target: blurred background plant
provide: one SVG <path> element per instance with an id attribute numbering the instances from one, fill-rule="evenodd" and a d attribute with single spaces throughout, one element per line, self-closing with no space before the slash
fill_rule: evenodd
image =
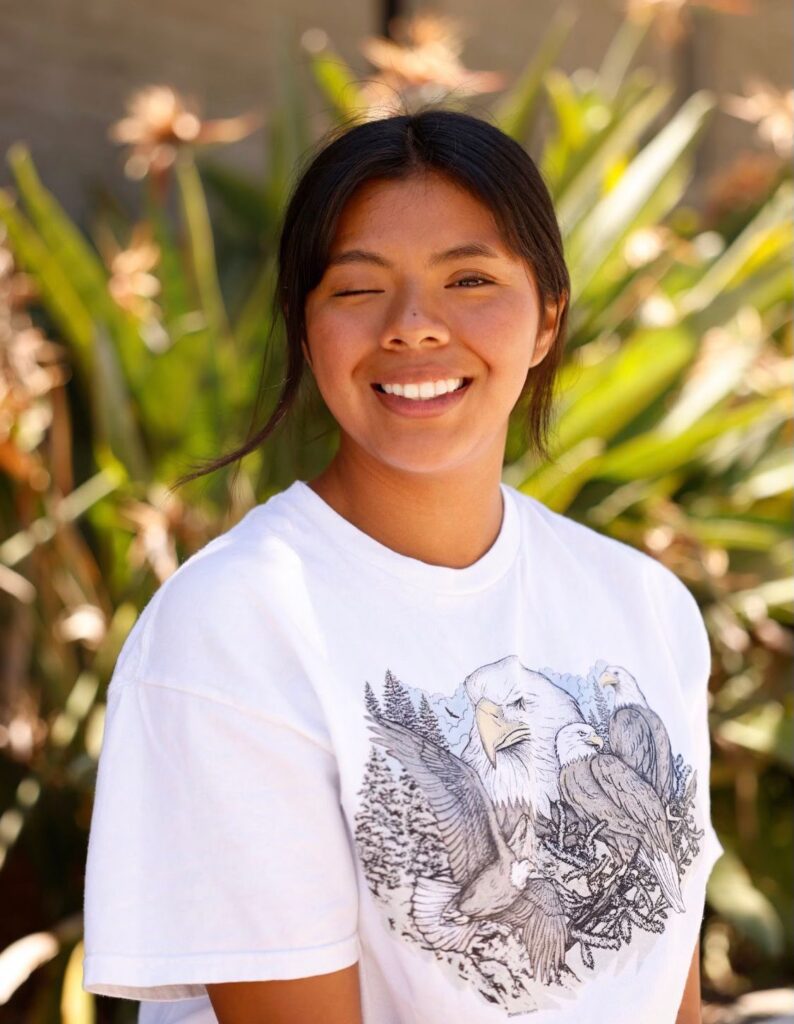
<path id="1" fill-rule="evenodd" d="M 556 202 L 573 283 L 568 356 L 559 383 L 552 463 L 539 464 L 527 448 L 518 407 L 511 428 L 503 478 L 555 509 L 658 557 L 686 582 L 701 605 L 712 641 L 713 816 L 727 852 L 712 874 L 703 939 L 703 986 L 716 1003 L 783 982 L 792 947 L 792 790 L 794 751 L 789 679 L 794 645 L 791 504 L 794 481 L 792 443 L 792 93 L 750 79 L 742 97 L 697 91 L 672 108 L 673 85 L 631 62 L 649 29 L 671 44 L 679 36 L 686 5 L 635 0 L 598 68 L 565 73 L 555 63 L 574 21 L 564 11 L 554 20 L 518 79 L 464 67 L 460 24 L 426 13 L 394 22 L 392 38 L 367 38 L 361 48 L 375 70 L 362 82 L 318 27 L 300 40 L 313 83 L 304 80 L 294 54 L 284 51 L 281 102 L 266 113 L 206 122 L 196 102 L 161 84 L 136 92 L 111 137 L 126 148 L 125 174 L 141 184 L 142 214 L 133 218 L 105 194 L 88 234 L 78 229 L 44 185 L 24 144 L 8 152 L 16 188 L 0 192 L 0 628 L 3 656 L 0 662 L 0 1002 L 10 1019 L 38 1024 L 134 1020 L 135 1004 L 95 999 L 82 991 L 81 901 L 84 860 L 107 685 L 119 648 L 143 604 L 177 564 L 259 501 L 322 468 L 335 449 L 335 428 L 309 378 L 293 421 L 239 467 L 169 490 L 190 462 L 230 449 L 273 409 L 284 366 L 283 325 L 270 319 L 277 229 L 293 170 L 315 140 L 306 111 L 307 88 L 320 89 L 332 121 L 374 117 L 436 101 L 487 116 L 533 152 Z M 756 124 L 762 151 L 746 152 L 709 183 L 699 206 L 683 203 L 703 129 L 719 106 Z M 264 126 L 269 164 L 263 182 L 245 178 L 209 158 L 208 147 L 235 141 Z"/>

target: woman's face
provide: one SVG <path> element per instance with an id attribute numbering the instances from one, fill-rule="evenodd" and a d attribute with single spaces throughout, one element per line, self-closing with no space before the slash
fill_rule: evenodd
<path id="1" fill-rule="evenodd" d="M 506 248 L 489 208 L 446 177 L 433 173 L 398 181 L 368 181 L 354 193 L 340 217 L 323 280 L 307 295 L 304 351 L 325 402 L 341 429 L 341 446 L 404 472 L 438 473 L 491 457 L 501 466 L 509 415 L 518 398 L 530 368 L 542 360 L 554 339 L 556 309 L 541 314 L 529 267 Z"/>

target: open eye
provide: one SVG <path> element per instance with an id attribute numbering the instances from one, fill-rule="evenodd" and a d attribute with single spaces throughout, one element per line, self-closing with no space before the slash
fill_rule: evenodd
<path id="1" fill-rule="evenodd" d="M 494 282 L 479 275 L 475 275 L 473 276 L 465 277 L 454 282 L 453 283 L 452 287 L 463 284 L 467 286 L 471 284 L 477 285 L 478 284 L 493 284 Z"/>
<path id="2" fill-rule="evenodd" d="M 520 697 L 514 701 L 508 703 L 508 707 L 523 711 L 526 707 L 524 697 Z"/>

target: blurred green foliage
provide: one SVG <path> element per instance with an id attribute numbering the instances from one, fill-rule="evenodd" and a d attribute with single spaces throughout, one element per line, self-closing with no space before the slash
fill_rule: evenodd
<path id="1" fill-rule="evenodd" d="M 268 120 L 266 178 L 255 183 L 201 156 L 201 147 L 175 130 L 180 100 L 152 93 L 148 103 L 174 103 L 172 125 L 158 136 L 143 101 L 126 123 L 144 196 L 143 219 L 134 225 L 113 202 L 104 203 L 88 236 L 73 223 L 41 180 L 23 144 L 8 153 L 17 193 L 0 192 L 2 315 L 0 619 L 4 653 L 0 683 L 0 887 L 4 908 L 0 952 L 0 1000 L 29 1024 L 94 1021 L 98 1007 L 81 988 L 82 874 L 107 683 L 121 645 L 141 606 L 178 563 L 259 500 L 321 469 L 335 449 L 334 425 L 308 379 L 293 421 L 232 473 L 224 470 L 170 494 L 166 488 L 191 460 L 224 452 L 245 437 L 261 386 L 260 423 L 274 405 L 284 368 L 284 328 L 269 320 L 278 222 L 294 168 L 311 144 L 304 80 L 285 46 L 280 97 Z M 552 462 L 538 465 L 526 450 L 521 406 L 512 421 L 503 478 L 549 506 L 659 557 L 687 583 L 701 604 L 712 642 L 713 814 L 727 853 L 712 874 L 703 949 L 705 986 L 723 995 L 780 981 L 792 946 L 792 826 L 789 809 L 794 771 L 789 675 L 792 651 L 792 490 L 791 169 L 783 159 L 731 168 L 698 207 L 683 203 L 704 129 L 715 112 L 717 96 L 699 91 L 671 110 L 673 88 L 631 61 L 646 29 L 627 20 L 598 69 L 567 74 L 554 65 L 572 22 L 559 16 L 516 83 L 497 97 L 488 116 L 535 154 L 559 213 L 573 288 L 567 361 L 560 375 Z M 319 34 L 305 56 L 332 119 L 376 115 L 373 96 Z M 429 71 L 424 81 L 403 81 L 402 104 L 436 98 L 470 109 L 464 90 L 444 91 Z M 131 1004 L 103 1000 L 103 1020 L 133 1020 Z"/>

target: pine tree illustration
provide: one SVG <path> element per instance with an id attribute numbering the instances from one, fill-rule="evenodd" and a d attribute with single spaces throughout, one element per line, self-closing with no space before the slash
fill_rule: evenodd
<path id="1" fill-rule="evenodd" d="M 444 749 L 449 749 L 448 744 L 441 731 L 438 719 L 429 702 L 425 694 L 423 694 L 420 701 L 417 727 L 417 731 L 427 739 Z"/>
<path id="2" fill-rule="evenodd" d="M 379 720 L 382 716 L 380 707 L 369 682 L 365 682 L 365 705 L 370 715 L 374 718 Z"/>
<path id="3" fill-rule="evenodd" d="M 439 832 L 439 825 L 422 790 L 410 775 L 404 774 L 402 781 L 405 803 L 405 821 L 406 833 L 409 839 L 407 860 L 405 866 L 406 873 L 413 883 L 420 877 L 432 878 L 449 872 L 449 863 L 448 856 Z"/>
<path id="4" fill-rule="evenodd" d="M 395 677 L 391 671 L 387 670 L 385 675 L 384 696 L 384 706 L 383 717 L 406 727 L 412 730 L 416 730 L 417 722 L 416 712 L 406 690 L 400 681 Z"/>
<path id="5" fill-rule="evenodd" d="M 405 856 L 404 849 L 405 839 L 404 802 L 400 784 L 393 776 L 385 755 L 373 746 L 367 762 L 360 791 L 361 803 L 355 818 L 355 838 L 363 869 L 371 890 L 376 897 L 383 896 L 385 892 L 397 888 L 400 883 Z"/>
<path id="6" fill-rule="evenodd" d="M 603 739 L 608 739 L 610 712 L 609 703 L 601 686 L 596 681 L 593 685 L 594 697 L 598 717 L 598 721 L 596 725 L 596 730 Z"/>

